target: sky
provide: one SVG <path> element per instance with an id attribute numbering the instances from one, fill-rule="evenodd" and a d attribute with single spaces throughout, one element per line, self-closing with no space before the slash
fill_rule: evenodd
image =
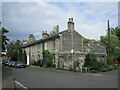
<path id="1" fill-rule="evenodd" d="M 10 40 L 11 41 L 27 39 L 28 41 L 29 34 L 33 34 L 37 40 L 42 38 L 41 37 L 42 31 L 47 31 L 49 32 L 54 29 L 52 28 L 56 25 L 59 25 L 60 31 L 66 30 L 67 28 L 67 26 L 68 18 L 72 17 L 74 20 L 75 26 L 75 30 L 80 33 L 83 37 L 92 39 L 99 40 L 100 38 L 100 36 L 104 36 L 106 34 L 107 26 L 107 20 L 110 20 L 110 27 L 112 27 L 113 28 L 118 26 L 118 3 L 116 2 L 2 2 L 2 18 L 0 16 L 0 20 L 2 19 L 2 26 L 8 29 L 9 31 L 10 32 L 6 34 Z M 1 8 L 1 4 L 0 2 L 0 6 Z"/>

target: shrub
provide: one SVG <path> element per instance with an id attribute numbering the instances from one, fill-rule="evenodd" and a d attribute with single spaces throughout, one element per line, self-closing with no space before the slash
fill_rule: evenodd
<path id="1" fill-rule="evenodd" d="M 99 70 L 104 67 L 105 67 L 105 66 L 104 62 L 100 61 L 97 60 L 97 56 L 93 53 L 89 53 L 86 55 L 85 62 L 84 66 L 86 67 L 90 67 L 95 70 Z"/>
<path id="2" fill-rule="evenodd" d="M 73 71 L 72 66 L 70 66 L 69 69 L 69 71 Z"/>
<path id="3" fill-rule="evenodd" d="M 46 58 L 44 66 L 47 67 L 51 67 L 52 65 L 53 55 L 47 50 L 45 50 L 44 53 Z"/>
<path id="4" fill-rule="evenodd" d="M 117 62 L 117 59 L 118 57 L 114 55 L 110 55 L 108 58 L 108 62 L 107 60 L 108 65 L 112 65 L 116 60 Z"/>

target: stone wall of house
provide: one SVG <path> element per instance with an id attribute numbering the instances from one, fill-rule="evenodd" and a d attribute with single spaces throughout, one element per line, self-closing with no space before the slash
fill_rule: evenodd
<path id="1" fill-rule="evenodd" d="M 63 52 L 71 52 L 72 48 L 74 52 L 82 52 L 83 48 L 82 36 L 76 31 L 74 30 L 65 30 L 67 31 L 63 32 L 60 39 L 61 42 L 60 45 L 61 43 L 60 48 L 61 46 L 60 50 Z"/>
<path id="2" fill-rule="evenodd" d="M 75 69 L 80 68 L 80 62 L 85 62 L 84 61 L 85 55 L 80 53 L 72 53 L 74 54 L 70 53 L 72 54 L 59 54 L 58 67 L 60 68 L 69 70 L 70 68 Z M 84 64 L 85 63 L 83 63 L 83 64 Z"/>
<path id="3" fill-rule="evenodd" d="M 63 69 L 75 68 L 77 67 L 75 63 L 76 62 L 83 60 L 84 60 L 84 56 L 86 56 L 81 54 L 83 51 L 82 37 L 79 33 L 74 30 L 68 30 L 64 31 L 63 34 L 62 32 L 60 36 L 61 36 L 59 40 L 59 54 L 57 56 L 58 60 L 56 62 L 56 68 L 65 68 Z M 70 51 L 73 49 L 73 52 Z"/>
<path id="4" fill-rule="evenodd" d="M 67 30 L 63 32 L 61 37 L 62 41 L 61 39 L 62 43 L 61 41 L 62 46 L 62 50 L 60 51 L 64 52 L 68 51 L 66 52 L 71 52 L 72 47 L 71 36 L 71 30 Z"/>
<path id="5" fill-rule="evenodd" d="M 83 52 L 83 41 L 82 40 L 83 36 L 78 33 L 77 31 L 73 30 L 73 50 L 76 52 Z"/>

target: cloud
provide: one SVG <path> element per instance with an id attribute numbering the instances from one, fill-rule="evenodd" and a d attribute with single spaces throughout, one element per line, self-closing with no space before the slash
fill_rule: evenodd
<path id="1" fill-rule="evenodd" d="M 2 3 L 0 1 L 0 21 L 2 21 Z"/>
<path id="2" fill-rule="evenodd" d="M 109 3 L 101 2 L 103 3 L 87 2 L 65 2 L 61 3 L 55 2 L 19 2 L 12 3 L 14 2 L 4 2 L 3 5 L 3 13 L 2 11 L 3 17 L 3 26 L 9 29 L 11 33 L 10 32 L 8 36 L 13 40 L 18 39 L 27 39 L 30 33 L 32 33 L 35 35 L 36 39 L 40 39 L 41 37 L 41 31 L 46 30 L 49 32 L 53 29 L 54 25 L 58 24 L 60 28 L 60 31 L 66 30 L 67 28 L 67 22 L 69 17 L 73 17 L 74 19 L 75 25 L 75 29 L 85 37 L 89 38 L 93 38 L 97 40 L 98 40 L 101 35 L 105 35 L 106 34 L 107 20 L 109 19 L 111 22 L 111 27 L 113 27 L 117 26 L 117 18 L 118 20 L 117 14 L 117 3 Z M 16 36 L 12 36 L 14 35 L 15 32 L 16 34 Z"/>

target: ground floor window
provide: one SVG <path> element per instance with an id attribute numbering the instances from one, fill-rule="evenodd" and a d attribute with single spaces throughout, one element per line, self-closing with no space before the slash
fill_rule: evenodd
<path id="1" fill-rule="evenodd" d="M 32 59 L 34 60 L 34 55 L 32 55 Z"/>
<path id="2" fill-rule="evenodd" d="M 38 60 L 40 60 L 40 55 L 38 55 Z"/>

